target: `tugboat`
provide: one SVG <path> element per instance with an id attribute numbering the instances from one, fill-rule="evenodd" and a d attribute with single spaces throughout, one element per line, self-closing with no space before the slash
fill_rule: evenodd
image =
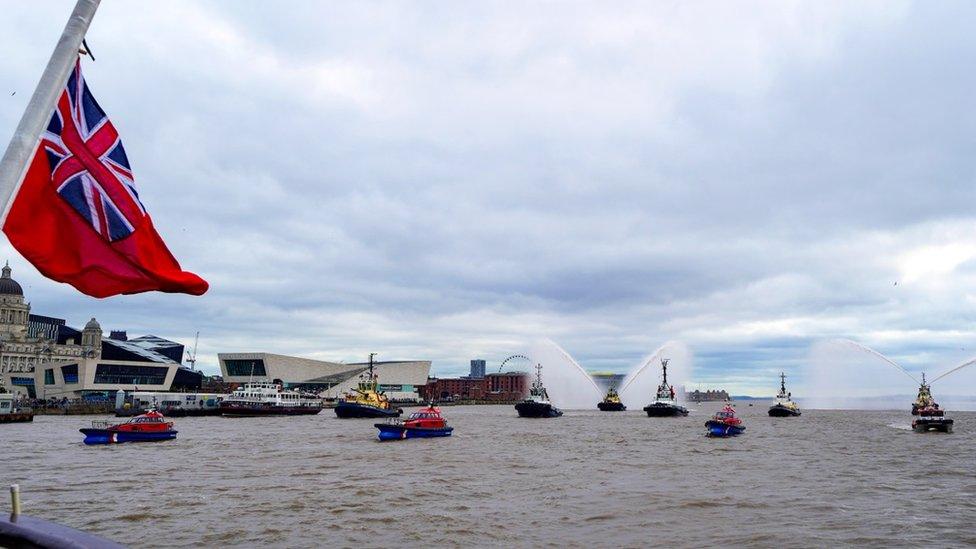
<path id="1" fill-rule="evenodd" d="M 338 401 L 334 411 L 338 418 L 382 418 L 399 417 L 403 412 L 401 408 L 393 408 L 386 395 L 378 390 L 378 375 L 374 373 L 374 360 L 375 353 L 370 353 L 368 370 L 360 375 L 358 386 L 346 394 L 342 399 Z"/>
<path id="2" fill-rule="evenodd" d="M 945 413 L 935 401 L 930 392 L 930 386 L 926 382 L 924 373 L 923 372 L 922 379 L 916 401 L 912 404 L 912 415 L 917 416 L 912 423 L 912 429 L 917 433 L 936 432 L 951 433 L 954 421 L 950 418 L 945 417 Z"/>
<path id="3" fill-rule="evenodd" d="M 16 395 L 7 391 L 3 383 L 2 378 L 0 378 L 0 423 L 32 422 L 34 415 L 32 409 L 18 407 Z"/>
<path id="4" fill-rule="evenodd" d="M 785 384 L 785 374 L 781 372 L 781 388 L 775 399 L 774 403 L 769 409 L 767 414 L 771 417 L 793 417 L 802 415 L 798 406 L 791 398 L 791 393 L 786 391 Z"/>
<path id="5" fill-rule="evenodd" d="M 442 416 L 439 409 L 431 402 L 427 408 L 411 414 L 407 420 L 402 422 L 397 419 L 392 419 L 387 423 L 378 423 L 374 424 L 379 430 L 378 437 L 380 441 L 398 440 L 412 438 L 426 438 L 450 436 L 453 430 Z"/>
<path id="6" fill-rule="evenodd" d="M 563 412 L 559 409 L 551 404 L 547 391 L 542 383 L 542 365 L 538 363 L 536 367 L 537 373 L 536 378 L 533 382 L 528 397 L 515 405 L 515 408 L 518 413 L 519 417 L 538 418 L 550 418 L 562 416 Z"/>
<path id="7" fill-rule="evenodd" d="M 672 417 L 687 416 L 689 412 L 685 407 L 678 405 L 676 401 L 674 388 L 668 384 L 667 377 L 667 366 L 670 360 L 663 357 L 661 361 L 663 374 L 663 380 L 657 390 L 657 394 L 654 402 L 643 408 L 648 417 Z"/>
<path id="8" fill-rule="evenodd" d="M 706 436 L 717 437 L 726 437 L 735 436 L 744 432 L 745 428 L 742 424 L 741 420 L 735 415 L 735 410 L 731 403 L 727 402 L 722 410 L 718 411 L 714 416 L 705 423 L 707 429 Z"/>
<path id="9" fill-rule="evenodd" d="M 173 422 L 166 421 L 163 415 L 155 410 L 151 410 L 146 413 L 132 418 L 125 422 L 113 425 L 109 421 L 99 420 L 92 421 L 92 428 L 85 428 L 78 430 L 85 435 L 84 443 L 88 445 L 109 444 L 129 442 L 151 442 L 175 439 L 178 432 L 173 429 Z"/>
<path id="10" fill-rule="evenodd" d="M 284 390 L 282 380 L 276 379 L 271 382 L 263 381 L 249 382 L 235 390 L 232 394 L 219 403 L 220 415 L 227 417 L 250 417 L 292 415 L 314 415 L 320 413 L 323 407 L 321 399 L 317 395 L 291 390 Z"/>
<path id="11" fill-rule="evenodd" d="M 598 403 L 598 409 L 602 411 L 625 411 L 626 407 L 622 402 L 614 387 L 610 387 L 604 399 Z"/>

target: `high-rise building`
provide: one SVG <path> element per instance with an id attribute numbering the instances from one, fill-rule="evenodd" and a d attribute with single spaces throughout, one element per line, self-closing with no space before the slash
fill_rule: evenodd
<path id="1" fill-rule="evenodd" d="M 470 361 L 470 372 L 469 377 L 473 379 L 481 379 L 485 377 L 486 371 L 486 361 L 482 359 L 474 359 Z"/>

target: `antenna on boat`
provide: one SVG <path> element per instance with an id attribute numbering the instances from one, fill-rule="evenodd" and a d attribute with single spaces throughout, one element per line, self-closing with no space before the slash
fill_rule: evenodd
<path id="1" fill-rule="evenodd" d="M 191 371 L 195 371 L 195 365 L 197 361 L 197 350 L 199 338 L 199 331 L 196 331 L 195 339 L 192 354 L 190 351 L 186 351 L 186 360 L 190 365 Z"/>

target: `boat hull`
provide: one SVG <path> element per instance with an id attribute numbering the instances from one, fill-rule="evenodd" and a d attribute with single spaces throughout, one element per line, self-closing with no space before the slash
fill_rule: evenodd
<path id="1" fill-rule="evenodd" d="M 745 431 L 745 427 L 740 425 L 730 425 L 724 422 L 712 420 L 708 420 L 705 424 L 707 430 L 706 435 L 712 437 L 729 437 L 739 435 Z"/>
<path id="2" fill-rule="evenodd" d="M 792 409 L 786 406 L 778 405 L 774 405 L 769 408 L 768 413 L 769 417 L 796 417 L 801 415 L 801 412 L 797 409 Z"/>
<path id="3" fill-rule="evenodd" d="M 412 438 L 429 438 L 450 436 L 453 431 L 453 427 L 434 428 L 408 427 L 402 425 L 398 425 L 377 423 L 375 426 L 379 430 L 378 439 L 382 441 L 402 440 Z"/>
<path id="4" fill-rule="evenodd" d="M 939 418 L 927 419 L 921 418 L 913 421 L 912 426 L 913 431 L 920 433 L 935 432 L 948 433 L 952 432 L 954 420 L 946 418 Z"/>
<path id="5" fill-rule="evenodd" d="M 88 428 L 78 430 L 85 435 L 84 444 L 90 445 L 112 444 L 130 442 L 156 442 L 175 439 L 178 431 L 174 430 L 150 432 L 122 431 L 105 429 Z"/>
<path id="6" fill-rule="evenodd" d="M 28 422 L 32 422 L 34 416 L 33 412 L 13 412 L 15 413 L 4 414 L 0 415 L 0 423 L 9 423 Z"/>
<path id="7" fill-rule="evenodd" d="M 518 413 L 519 417 L 532 418 L 552 418 L 562 416 L 563 412 L 550 404 L 542 403 L 531 401 L 523 401 L 515 405 L 515 408 Z"/>
<path id="8" fill-rule="evenodd" d="M 660 403 L 653 403 L 643 408 L 648 417 L 683 417 L 688 415 L 688 411 L 684 406 Z"/>
<path id="9" fill-rule="evenodd" d="M 598 409 L 607 412 L 626 411 L 626 407 L 623 403 L 619 402 L 610 402 L 602 401 L 598 403 Z"/>
<path id="10" fill-rule="evenodd" d="M 322 409 L 320 406 L 275 406 L 269 405 L 229 402 L 225 401 L 220 403 L 220 415 L 227 417 L 252 417 L 275 416 L 314 415 L 320 413 Z"/>
<path id="11" fill-rule="evenodd" d="M 399 417 L 402 413 L 402 409 L 398 408 L 385 409 L 354 403 L 349 403 L 341 400 L 334 409 L 336 416 L 343 419 L 358 418 L 386 418 Z"/>

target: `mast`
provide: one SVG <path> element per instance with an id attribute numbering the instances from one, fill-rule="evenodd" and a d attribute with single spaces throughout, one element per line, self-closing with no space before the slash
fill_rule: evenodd
<path id="1" fill-rule="evenodd" d="M 785 373 L 781 372 L 781 388 L 780 393 L 782 394 L 786 394 L 785 383 Z"/>
<path id="2" fill-rule="evenodd" d="M 9 204 L 26 172 L 40 135 L 50 120 L 51 114 L 62 91 L 69 74 L 74 67 L 86 33 L 101 0 L 78 0 L 73 10 L 35 90 L 0 162 L 0 223 L 4 219 Z"/>
<path id="3" fill-rule="evenodd" d="M 666 358 L 662 358 L 661 363 L 662 361 L 663 377 L 663 383 L 666 387 L 667 385 L 667 366 L 670 360 Z"/>
<path id="4" fill-rule="evenodd" d="M 369 374 L 370 380 L 373 380 L 374 358 L 376 354 L 371 352 L 369 355 Z"/>

